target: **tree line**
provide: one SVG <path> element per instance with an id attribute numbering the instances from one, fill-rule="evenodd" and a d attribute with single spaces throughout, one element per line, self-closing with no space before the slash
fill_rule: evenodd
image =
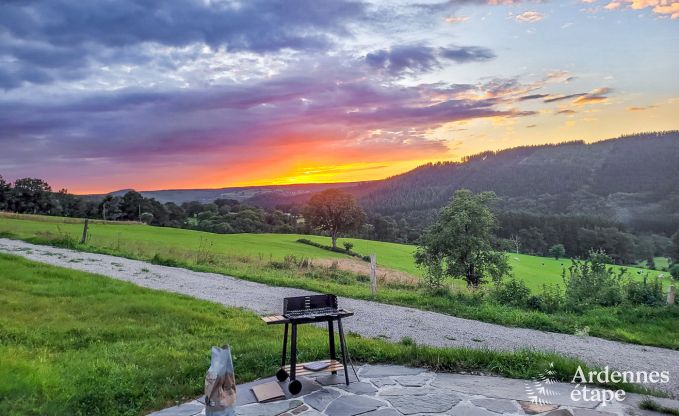
<path id="1" fill-rule="evenodd" d="M 102 198 L 73 195 L 64 189 L 54 192 L 46 181 L 34 178 L 17 179 L 12 185 L 0 176 L 0 209 L 21 213 L 100 219 L 115 221 L 138 221 L 157 226 L 184 228 L 217 233 L 308 233 L 319 232 L 332 236 L 334 243 L 339 235 L 370 239 L 414 244 L 421 241 L 421 236 L 437 218 L 438 209 L 414 224 L 403 217 L 399 218 L 370 211 L 366 214 L 351 194 L 337 190 L 325 191 L 314 195 L 305 207 L 291 206 L 286 210 L 275 208 L 262 208 L 232 199 L 218 199 L 207 204 L 195 201 L 176 204 L 172 202 L 162 203 L 153 198 L 147 198 L 133 190 L 121 195 L 108 195 Z M 591 250 L 602 250 L 617 264 L 630 264 L 644 260 L 652 266 L 654 257 L 663 256 L 679 259 L 679 232 L 674 234 L 675 244 L 669 236 L 649 233 L 634 233 L 625 225 L 601 216 L 575 215 L 544 215 L 520 211 L 504 211 L 494 203 L 490 204 L 499 225 L 494 233 L 494 247 L 500 250 L 544 256 L 585 258 Z M 351 226 L 328 225 L 316 220 L 334 211 L 344 216 L 344 222 Z"/>
<path id="2" fill-rule="evenodd" d="M 294 233 L 307 231 L 298 214 L 285 213 L 275 209 L 262 209 L 231 199 L 218 199 L 210 203 L 186 202 L 179 205 L 172 202 L 162 203 L 153 198 L 147 198 L 132 189 L 122 196 L 108 195 L 102 198 L 79 196 L 70 193 L 65 189 L 54 192 L 48 183 L 41 179 L 31 178 L 18 179 L 13 183 L 9 183 L 0 176 L 0 210 L 29 214 L 38 214 L 69 217 L 100 219 L 114 221 L 137 221 L 157 226 L 184 228 L 219 233 L 256 233 L 261 232 Z"/>

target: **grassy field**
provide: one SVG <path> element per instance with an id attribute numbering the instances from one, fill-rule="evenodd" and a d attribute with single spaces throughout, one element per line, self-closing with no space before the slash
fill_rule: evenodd
<path id="1" fill-rule="evenodd" d="M 443 294 L 433 295 L 417 285 L 392 282 L 381 284 L 377 296 L 373 297 L 365 274 L 336 270 L 329 266 L 300 267 L 297 263 L 282 260 L 293 253 L 298 261 L 302 258 L 331 258 L 342 262 L 349 261 L 348 256 L 295 242 L 299 235 L 263 234 L 245 234 L 221 235 L 178 229 L 125 224 L 93 224 L 88 242 L 83 245 L 76 243 L 83 228 L 81 224 L 60 222 L 57 218 L 41 217 L 24 220 L 0 217 L 0 234 L 41 244 L 50 244 L 150 261 L 154 263 L 225 274 L 272 285 L 294 287 L 434 311 L 497 324 L 573 334 L 588 330 L 590 335 L 633 343 L 679 349 L 679 307 L 666 308 L 622 305 L 617 307 L 587 309 L 576 313 L 563 311 L 547 313 L 499 304 L 488 300 L 482 291 L 470 292 L 463 288 Z M 558 282 L 560 278 L 560 264 L 569 262 L 530 256 L 511 255 L 511 259 L 527 271 L 522 278 L 518 265 L 514 271 L 517 276 L 529 282 L 533 288 L 539 288 L 543 282 Z M 355 244 L 354 250 L 360 252 L 377 252 L 379 264 L 386 264 L 395 269 L 415 271 L 411 256 L 412 246 L 351 239 Z M 317 241 L 328 241 L 322 237 L 311 237 Z M 353 260 L 360 266 L 366 264 L 358 260 Z M 552 273 L 541 273 L 548 269 Z"/>
<path id="2" fill-rule="evenodd" d="M 253 313 L 179 295 L 145 289 L 101 276 L 35 263 L 18 257 L 0 254 L 0 348 L 0 415 L 137 415 L 197 397 L 201 394 L 211 346 L 229 343 L 232 347 L 237 383 L 271 375 L 276 371 L 282 340 L 280 328 L 267 326 Z M 519 378 L 532 378 L 553 362 L 558 379 L 569 380 L 580 363 L 575 360 L 531 351 L 504 353 L 479 350 L 433 348 L 361 338 L 350 333 L 347 341 L 354 361 L 375 363 L 397 363 L 427 367 L 445 371 L 482 371 Z M 315 360 L 327 356 L 327 335 L 323 330 L 311 326 L 300 329 L 300 360 Z M 632 386 L 618 386 L 634 392 Z"/>
<path id="3" fill-rule="evenodd" d="M 296 242 L 300 238 L 306 238 L 329 246 L 331 240 L 327 237 L 290 234 L 215 234 L 182 229 L 154 227 L 138 224 L 94 223 L 90 225 L 90 237 L 87 245 L 96 248 L 111 248 L 129 251 L 133 250 L 167 252 L 177 249 L 198 250 L 203 248 L 209 251 L 229 256 L 245 256 L 263 259 L 282 259 L 287 255 L 312 258 L 347 258 L 348 256 Z M 82 232 L 81 219 L 38 216 L 13 216 L 0 217 L 0 232 L 10 233 L 22 239 L 38 237 L 47 232 L 54 233 L 66 233 L 78 240 Z M 509 260 L 515 277 L 524 281 L 532 290 L 540 289 L 543 284 L 561 283 L 562 268 L 571 264 L 568 259 L 558 259 L 510 253 Z M 414 246 L 401 244 L 348 238 L 341 238 L 340 244 L 346 241 L 354 244 L 353 250 L 364 255 L 376 253 L 379 266 L 405 272 L 418 277 L 422 275 L 422 271 L 415 264 L 413 258 Z M 649 273 L 651 277 L 669 274 L 636 267 L 626 267 L 631 275 L 641 279 L 641 274 Z"/>

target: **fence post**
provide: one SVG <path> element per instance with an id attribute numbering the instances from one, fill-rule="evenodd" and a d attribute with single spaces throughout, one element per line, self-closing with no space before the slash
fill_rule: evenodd
<path id="1" fill-rule="evenodd" d="M 675 299 L 676 289 L 674 285 L 671 285 L 669 288 L 667 298 L 667 304 L 670 305 L 674 305 L 675 303 Z"/>
<path id="2" fill-rule="evenodd" d="M 80 240 L 80 244 L 85 244 L 86 240 L 87 240 L 88 226 L 88 219 L 85 219 L 84 224 L 81 241 Z"/>
<path id="3" fill-rule="evenodd" d="M 375 296 L 377 292 L 377 286 L 376 265 L 376 254 L 371 254 L 370 257 L 370 282 L 372 295 Z"/>

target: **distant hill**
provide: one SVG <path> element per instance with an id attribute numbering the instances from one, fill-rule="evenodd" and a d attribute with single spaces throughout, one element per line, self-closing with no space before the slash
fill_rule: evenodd
<path id="1" fill-rule="evenodd" d="M 241 202 L 265 195 L 275 195 L 279 198 L 289 197 L 293 197 L 301 195 L 310 195 L 325 189 L 332 188 L 338 188 L 353 187 L 366 182 L 353 182 L 351 183 L 313 184 L 280 185 L 241 187 L 232 187 L 213 189 L 188 189 L 166 190 L 139 191 L 144 197 L 153 198 L 163 203 L 172 202 L 179 204 L 191 201 L 198 201 L 204 203 L 212 202 L 216 199 L 233 199 Z M 129 189 L 124 189 L 109 193 L 106 195 L 121 196 L 131 190 Z M 105 195 L 89 195 L 93 197 L 101 197 Z"/>
<path id="2" fill-rule="evenodd" d="M 441 208 L 448 201 L 456 189 L 465 188 L 475 191 L 495 191 L 501 198 L 499 209 L 520 210 L 540 214 L 577 214 L 602 216 L 625 223 L 639 225 L 672 219 L 679 225 L 679 131 L 659 133 L 641 134 L 587 144 L 583 142 L 573 142 L 554 145 L 529 146 L 494 152 L 486 152 L 466 158 L 460 162 L 428 164 L 411 171 L 365 187 L 358 194 L 366 210 L 390 215 Z"/>
<path id="3" fill-rule="evenodd" d="M 517 211 L 540 215 L 584 215 L 601 217 L 625 224 L 633 229 L 669 235 L 679 229 L 679 131 L 639 134 L 587 144 L 581 141 L 550 145 L 525 146 L 499 151 L 489 151 L 465 158 L 461 161 L 426 164 L 406 173 L 378 181 L 332 184 L 313 184 L 210 189 L 145 191 L 141 194 L 164 202 L 211 201 L 217 198 L 230 198 L 262 207 L 297 206 L 304 205 L 312 194 L 328 188 L 342 188 L 355 195 L 368 212 L 405 220 L 418 229 L 432 221 L 438 210 L 447 203 L 457 189 L 466 188 L 475 191 L 493 191 L 500 197 L 497 209 L 504 212 Z M 113 194 L 125 194 L 124 190 Z"/>

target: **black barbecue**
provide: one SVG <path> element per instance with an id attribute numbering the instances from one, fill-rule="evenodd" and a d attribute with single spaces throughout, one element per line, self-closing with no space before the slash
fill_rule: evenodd
<path id="1" fill-rule="evenodd" d="M 301 382 L 295 378 L 299 376 L 312 374 L 321 371 L 328 371 L 336 375 L 338 370 L 344 368 L 345 381 L 349 385 L 349 374 L 347 370 L 347 349 L 342 324 L 342 318 L 353 316 L 353 312 L 338 308 L 336 295 L 319 295 L 288 297 L 284 299 L 283 315 L 269 316 L 261 318 L 268 324 L 284 324 L 284 334 L 281 367 L 276 375 L 279 381 L 285 381 L 289 376 L 290 380 L 288 388 L 293 395 L 300 392 L 302 387 Z M 312 363 L 297 363 L 297 325 L 318 322 L 327 322 L 330 360 Z M 336 320 L 340 339 L 341 361 L 337 361 L 335 345 L 334 322 Z M 290 348 L 290 365 L 286 365 L 288 332 L 289 326 L 292 326 Z"/>

